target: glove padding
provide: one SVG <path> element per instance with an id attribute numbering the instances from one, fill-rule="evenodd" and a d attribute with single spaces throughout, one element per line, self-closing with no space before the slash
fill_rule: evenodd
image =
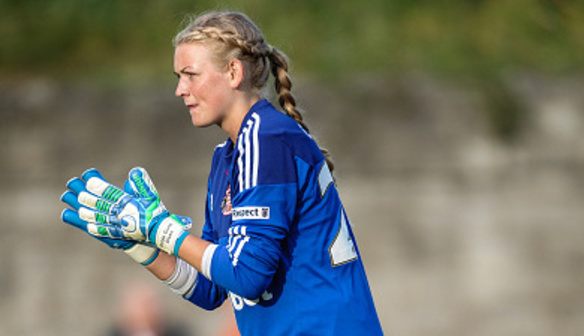
<path id="1" fill-rule="evenodd" d="M 189 229 L 192 223 L 191 218 L 172 215 L 167 211 L 146 171 L 142 167 L 131 169 L 125 190 L 132 189 L 134 196 L 120 189 L 106 181 L 96 169 L 90 169 L 82 175 L 83 179 L 72 179 L 67 186 L 77 194 L 77 204 L 69 204 L 73 207 L 78 206 L 78 215 L 81 221 L 87 224 L 79 226 L 93 236 L 109 239 L 130 240 L 141 242 L 152 243 L 167 252 L 176 255 L 181 244 L 188 233 L 185 229 Z"/>

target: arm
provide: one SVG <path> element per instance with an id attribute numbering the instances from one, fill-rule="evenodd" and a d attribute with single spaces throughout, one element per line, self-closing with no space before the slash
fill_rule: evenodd
<path id="1" fill-rule="evenodd" d="M 244 298 L 253 300 L 261 296 L 268 288 L 281 262 L 282 250 L 282 242 L 288 234 L 289 226 L 292 221 L 295 209 L 295 185 L 277 185 L 259 186 L 243 191 L 233 201 L 232 225 L 229 230 L 229 238 L 224 245 L 210 245 L 206 248 L 201 264 L 201 272 L 213 282 L 235 294 Z"/>
<path id="2" fill-rule="evenodd" d="M 176 263 L 176 257 L 168 254 L 165 252 L 160 252 L 155 260 L 144 267 L 160 280 L 165 281 L 169 279 L 173 273 L 175 269 Z"/>
<path id="3" fill-rule="evenodd" d="M 200 272 L 195 271 L 192 264 L 200 265 L 201 258 L 198 257 L 200 248 L 212 244 L 191 234 L 190 233 L 181 246 L 179 254 L 180 258 L 161 251 L 156 259 L 150 264 L 144 267 L 171 288 L 176 294 L 180 295 L 187 300 L 203 309 L 212 310 L 220 306 L 227 297 L 227 290 L 219 286 L 203 276 L 199 276 Z M 183 257 L 188 260 L 183 261 Z"/>
<path id="4" fill-rule="evenodd" d="M 203 254 L 205 250 L 211 243 L 195 236 L 193 234 L 189 234 L 185 239 L 179 249 L 179 257 L 194 267 L 201 273 L 201 263 Z M 165 252 L 160 252 L 155 260 L 150 264 L 145 266 L 150 272 L 162 281 L 168 280 L 175 270 L 176 262 L 176 257 Z"/>

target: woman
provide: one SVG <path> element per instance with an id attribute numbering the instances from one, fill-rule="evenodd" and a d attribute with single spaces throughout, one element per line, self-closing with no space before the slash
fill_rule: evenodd
<path id="1" fill-rule="evenodd" d="M 265 42 L 261 32 L 246 15 L 230 12 L 211 12 L 197 18 L 175 37 L 174 71 L 178 78 L 176 93 L 188 108 L 194 125 L 198 127 L 217 125 L 227 133 L 228 139 L 215 149 L 208 184 L 206 219 L 201 239 L 183 229 L 188 220 L 169 214 L 160 202 L 155 189 L 144 169 L 131 170 L 127 195 L 106 183 L 98 172 L 91 170 L 67 185 L 75 192 L 62 198 L 79 212 L 67 210 L 62 215 L 64 221 L 79 227 L 113 247 L 122 248 L 187 300 L 205 309 L 215 309 L 229 296 L 241 335 L 378 335 L 382 333 L 361 259 L 331 174 L 333 167 L 326 151 L 320 150 L 310 135 L 290 91 L 291 86 L 285 54 Z M 284 114 L 260 97 L 271 72 L 275 78 L 275 86 Z"/>

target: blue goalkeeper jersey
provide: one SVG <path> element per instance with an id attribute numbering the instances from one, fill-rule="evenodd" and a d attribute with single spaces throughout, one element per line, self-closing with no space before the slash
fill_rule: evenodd
<path id="1" fill-rule="evenodd" d="M 206 250 L 201 271 L 205 277 L 199 276 L 192 295 L 186 299 L 206 309 L 215 309 L 229 296 L 233 307 L 240 332 L 243 336 L 264 335 L 383 335 L 364 269 L 350 224 L 342 205 L 331 173 L 317 144 L 294 120 L 276 109 L 267 100 L 261 100 L 252 107 L 244 119 L 235 144 L 229 139 L 215 149 L 208 184 L 206 218 L 202 238 L 215 244 Z"/>

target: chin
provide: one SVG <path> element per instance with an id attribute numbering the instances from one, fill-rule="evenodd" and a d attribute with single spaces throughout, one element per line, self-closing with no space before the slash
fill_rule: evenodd
<path id="1" fill-rule="evenodd" d="M 210 126 L 214 124 L 212 123 L 206 122 L 199 120 L 197 120 L 193 118 L 192 120 L 192 124 L 196 127 L 203 128 L 209 127 Z"/>

